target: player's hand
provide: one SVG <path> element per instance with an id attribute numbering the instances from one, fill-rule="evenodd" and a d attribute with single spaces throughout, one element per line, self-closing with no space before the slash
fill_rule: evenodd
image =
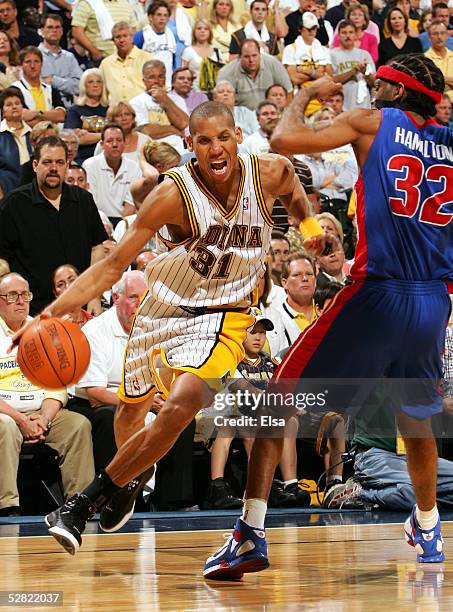
<path id="1" fill-rule="evenodd" d="M 335 250 L 338 246 L 339 242 L 335 235 L 329 234 L 320 234 L 320 235 L 309 238 L 303 241 L 303 248 L 314 256 L 317 257 L 324 255 L 328 255 Z"/>
<path id="2" fill-rule="evenodd" d="M 337 83 L 333 81 L 332 77 L 326 75 L 319 79 L 312 82 L 305 90 L 309 92 L 311 99 L 316 98 L 314 99 L 323 98 L 328 98 L 342 91 L 343 88 L 341 83 Z M 305 89 L 301 89 L 296 96 L 303 95 Z"/>
<path id="3" fill-rule="evenodd" d="M 42 434 L 41 429 L 30 417 L 26 417 L 21 421 L 18 424 L 19 429 L 23 437 L 25 443 L 36 443 L 45 438 Z"/>
<path id="4" fill-rule="evenodd" d="M 7 349 L 7 353 L 9 353 L 15 348 L 19 345 L 20 340 L 23 335 L 37 320 L 50 318 L 54 315 L 48 310 L 46 309 L 39 314 L 39 315 L 28 322 L 15 333 L 11 338 L 11 343 Z"/>
<path id="5" fill-rule="evenodd" d="M 159 393 L 155 393 L 153 399 L 152 406 L 151 404 L 151 409 L 154 413 L 158 414 L 161 409 L 164 405 L 165 401 L 161 394 Z"/>

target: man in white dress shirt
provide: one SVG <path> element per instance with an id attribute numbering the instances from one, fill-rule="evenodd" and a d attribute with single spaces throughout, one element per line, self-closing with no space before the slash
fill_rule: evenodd
<path id="1" fill-rule="evenodd" d="M 113 124 L 107 124 L 101 134 L 101 141 L 102 153 L 86 160 L 82 165 L 86 172 L 89 185 L 89 190 L 92 194 L 98 209 L 106 214 L 114 226 L 124 217 L 135 212 L 135 207 L 130 191 L 130 183 L 141 176 L 141 170 L 137 163 L 123 156 L 124 146 L 124 133 L 120 126 Z"/>

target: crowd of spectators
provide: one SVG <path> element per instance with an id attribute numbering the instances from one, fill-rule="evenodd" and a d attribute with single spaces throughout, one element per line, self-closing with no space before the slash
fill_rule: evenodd
<path id="1" fill-rule="evenodd" d="M 6 338 L 0 359 L 0 444 L 3 469 L 0 478 L 0 514 L 17 514 L 20 503 L 15 482 L 21 444 L 49 443 L 59 454 L 65 496 L 92 480 L 93 466 L 104 467 L 116 450 L 113 422 L 123 349 L 141 292 L 145 289 L 145 267 L 166 247 L 158 240 L 152 239 L 117 286 L 69 316 L 84 329 L 93 351 L 89 369 L 75 388 L 56 395 L 30 386 L 26 397 L 9 393 L 14 384 L 27 385 L 12 356 L 6 354 L 6 340 L 30 315 L 36 314 L 89 266 L 114 249 L 162 172 L 191 158 L 185 143 L 190 113 L 199 104 L 211 98 L 228 105 L 244 134 L 239 153 L 268 154 L 272 132 L 295 92 L 327 74 L 343 85 L 343 92 L 328 99 L 311 100 L 304 120 L 321 128 L 344 111 L 371 107 L 376 68 L 400 54 L 424 53 L 443 71 L 446 87 L 435 118 L 440 125 L 452 126 L 453 78 L 453 9 L 442 0 L 253 0 L 51 0 L 23 2 L 0 0 L 0 339 Z M 295 155 L 291 161 L 323 228 L 339 240 L 333 252 L 314 260 L 304 251 L 297 223 L 276 201 L 271 252 L 259 287 L 261 322 L 246 341 L 246 358 L 237 371 L 250 384 L 268 378 L 279 359 L 345 284 L 355 246 L 354 187 L 359 172 L 351 146 L 346 146 L 321 154 Z M 202 502 L 207 507 L 231 507 L 240 503 L 241 485 L 228 483 L 228 462 L 242 444 L 227 436 L 213 443 L 211 475 L 204 500 L 192 490 L 191 456 L 194 436 L 209 448 L 217 433 L 208 427 L 209 409 L 185 430 L 171 458 L 157 468 L 156 486 L 161 507 L 179 508 Z M 296 484 L 304 472 L 297 436 L 318 440 L 313 449 L 325 467 L 327 487 L 337 486 L 343 474 L 338 459 L 345 447 L 344 423 L 340 416 L 300 415 L 289 426 L 284 455 L 272 489 L 271 505 L 304 506 L 310 502 Z M 244 432 L 244 464 L 254 440 Z M 451 372 L 452 355 L 450 334 L 445 360 Z M 451 412 L 451 387 L 446 392 L 446 410 Z M 153 410 L 157 412 L 164 399 L 157 397 Z M 358 496 L 355 483 L 346 492 Z M 171 497 L 165 478 L 171 479 Z"/>

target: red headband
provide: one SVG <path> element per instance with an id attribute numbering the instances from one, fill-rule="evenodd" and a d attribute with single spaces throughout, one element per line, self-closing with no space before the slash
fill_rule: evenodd
<path id="1" fill-rule="evenodd" d="M 380 66 L 375 75 L 378 78 L 396 83 L 400 83 L 404 85 L 409 89 L 422 93 L 431 98 L 436 104 L 440 102 L 442 98 L 442 93 L 431 90 L 426 87 L 417 81 L 416 79 L 405 73 L 389 66 Z"/>

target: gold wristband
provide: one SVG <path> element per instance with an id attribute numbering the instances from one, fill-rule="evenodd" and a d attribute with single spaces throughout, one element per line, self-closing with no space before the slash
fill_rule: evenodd
<path id="1" fill-rule="evenodd" d="M 323 229 L 316 218 L 312 217 L 307 217 L 301 221 L 299 226 L 299 230 L 301 234 L 304 239 L 308 239 L 316 236 L 324 234 L 324 230 Z"/>

